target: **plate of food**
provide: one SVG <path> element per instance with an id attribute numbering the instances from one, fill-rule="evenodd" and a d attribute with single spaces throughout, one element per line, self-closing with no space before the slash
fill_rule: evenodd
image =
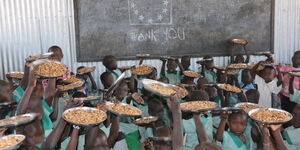
<path id="1" fill-rule="evenodd" d="M 256 108 L 258 109 L 254 109 L 248 112 L 249 117 L 256 121 L 263 124 L 283 124 L 291 120 L 294 117 L 288 112 L 280 109 L 270 108 Z"/>
<path id="2" fill-rule="evenodd" d="M 165 60 L 176 60 L 176 58 L 171 56 L 161 56 L 160 59 Z"/>
<path id="3" fill-rule="evenodd" d="M 0 127 L 4 127 L 5 128 L 10 127 L 14 127 L 26 124 L 32 122 L 37 116 L 37 114 L 35 113 L 28 113 L 26 114 L 20 115 L 12 117 L 5 119 L 0 120 Z"/>
<path id="4" fill-rule="evenodd" d="M 189 71 L 184 71 L 183 74 L 185 76 L 193 78 L 197 78 L 201 77 L 201 74 L 197 72 Z"/>
<path id="5" fill-rule="evenodd" d="M 133 121 L 134 123 L 135 124 L 140 126 L 144 126 L 148 124 L 152 123 L 158 120 L 158 117 L 150 116 L 147 117 L 139 118 Z"/>
<path id="6" fill-rule="evenodd" d="M 192 101 L 188 102 L 182 103 L 181 102 L 180 107 L 183 112 L 197 112 L 210 111 L 216 109 L 218 106 L 218 104 L 214 102 L 208 101 Z"/>
<path id="7" fill-rule="evenodd" d="M 6 76 L 13 79 L 18 79 L 19 80 L 23 78 L 24 74 L 24 72 L 9 72 L 11 73 L 7 73 Z"/>
<path id="8" fill-rule="evenodd" d="M 182 83 L 178 83 L 175 85 L 182 87 L 196 87 L 196 84 L 192 83 L 194 84 L 186 84 Z"/>
<path id="9" fill-rule="evenodd" d="M 243 111 L 243 109 L 242 108 L 232 107 L 223 107 L 221 108 L 220 108 L 212 110 L 214 112 L 225 112 L 230 113 L 239 111 Z"/>
<path id="10" fill-rule="evenodd" d="M 235 72 L 228 71 L 227 74 L 228 75 L 237 76 L 239 74 Z"/>
<path id="11" fill-rule="evenodd" d="M 231 39 L 230 41 L 235 44 L 239 44 L 244 45 L 248 44 L 248 41 L 247 40 L 239 39 Z"/>
<path id="12" fill-rule="evenodd" d="M 106 96 L 108 96 L 112 95 L 114 90 L 118 87 L 121 82 L 122 80 L 123 82 L 123 78 L 124 79 L 126 74 L 125 73 L 124 71 L 118 78 L 116 81 L 114 81 L 113 85 L 106 90 L 108 91 L 104 91 Z"/>
<path id="13" fill-rule="evenodd" d="M 136 57 L 141 58 L 151 57 L 150 56 L 150 54 L 136 54 Z"/>
<path id="14" fill-rule="evenodd" d="M 215 69 L 220 70 L 226 70 L 226 66 L 214 66 Z"/>
<path id="15" fill-rule="evenodd" d="M 101 96 L 88 96 L 86 97 L 74 98 L 74 100 L 78 100 L 86 102 L 90 101 L 101 100 Z"/>
<path id="16" fill-rule="evenodd" d="M 247 64 L 240 63 L 238 64 L 231 64 L 226 67 L 229 69 L 243 69 L 247 68 Z"/>
<path id="17" fill-rule="evenodd" d="M 129 70 L 134 66 L 120 66 L 119 69 L 122 70 Z"/>
<path id="18" fill-rule="evenodd" d="M 180 95 L 183 97 L 186 97 L 188 95 L 188 91 L 183 87 L 178 86 L 176 85 L 172 85 L 173 89 Z"/>
<path id="19" fill-rule="evenodd" d="M 112 113 L 117 115 L 120 116 L 134 117 L 141 116 L 142 112 L 141 110 L 133 106 L 123 103 L 106 102 L 105 108 Z"/>
<path id="20" fill-rule="evenodd" d="M 77 74 L 81 75 L 87 73 L 89 73 L 95 71 L 96 67 L 94 66 L 92 67 L 85 67 L 78 70 L 77 69 Z"/>
<path id="21" fill-rule="evenodd" d="M 235 86 L 228 84 L 217 84 L 218 88 L 219 88 L 226 91 L 230 92 L 239 93 L 243 91 L 239 88 Z"/>
<path id="22" fill-rule="evenodd" d="M 41 77 L 48 78 L 54 78 L 62 76 L 67 73 L 68 70 L 66 65 L 60 63 L 60 62 L 45 60 L 38 60 L 33 62 L 33 69 L 36 74 Z"/>
<path id="23" fill-rule="evenodd" d="M 150 74 L 153 70 L 154 68 L 152 66 L 146 65 L 136 65 L 138 66 L 133 66 L 131 69 L 132 74 L 139 75 L 146 75 Z"/>
<path id="24" fill-rule="evenodd" d="M 25 140 L 26 137 L 24 135 L 18 134 L 12 134 L 8 135 L 0 137 L 0 149 L 3 150 L 15 150 L 19 148 L 24 140 Z"/>
<path id="25" fill-rule="evenodd" d="M 64 83 L 72 83 L 76 82 L 83 81 L 82 79 L 78 78 L 75 76 L 70 76 L 70 77 L 63 80 Z"/>
<path id="26" fill-rule="evenodd" d="M 242 103 L 237 103 L 235 106 L 235 107 L 240 108 L 242 108 L 244 111 L 248 113 L 250 111 L 254 109 L 261 108 L 258 104 L 248 102 L 244 102 Z"/>
<path id="27" fill-rule="evenodd" d="M 106 113 L 96 108 L 86 107 L 77 107 L 69 109 L 68 109 L 64 111 L 62 115 L 63 117 L 63 119 L 72 124 L 85 127 L 89 126 L 93 126 L 98 125 L 104 121 L 107 117 Z"/>
<path id="28" fill-rule="evenodd" d="M 59 91 L 64 92 L 75 89 L 80 87 L 85 83 L 82 81 L 76 81 L 78 82 L 74 82 L 66 85 L 60 86 L 58 88 Z"/>
<path id="29" fill-rule="evenodd" d="M 18 103 L 19 102 L 14 101 L 10 101 L 8 102 L 4 102 L 0 103 L 0 109 L 3 108 L 9 108 L 16 107 Z"/>
<path id="30" fill-rule="evenodd" d="M 257 52 L 252 55 L 269 55 L 273 54 L 269 51 L 264 51 L 266 52 Z"/>
<path id="31" fill-rule="evenodd" d="M 50 58 L 53 54 L 53 52 L 48 52 L 50 53 L 47 53 L 39 55 L 34 56 L 30 56 L 25 59 L 27 62 L 32 62 L 37 60 L 42 59 Z"/>
<path id="32" fill-rule="evenodd" d="M 291 71 L 290 70 L 289 75 L 297 77 L 300 77 L 300 71 L 296 70 L 298 71 L 293 71 L 295 70 Z"/>
<path id="33" fill-rule="evenodd" d="M 174 90 L 173 86 L 170 84 L 165 84 L 165 83 L 154 80 L 148 79 L 143 79 L 142 82 L 144 88 L 149 91 L 159 96 L 166 97 L 170 97 L 172 94 L 176 94 L 177 92 L 178 91 Z"/>

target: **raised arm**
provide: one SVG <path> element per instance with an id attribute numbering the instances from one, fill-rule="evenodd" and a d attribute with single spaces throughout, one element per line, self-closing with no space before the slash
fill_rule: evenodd
<path id="1" fill-rule="evenodd" d="M 172 139 L 172 149 L 175 150 L 181 150 L 183 146 L 183 137 L 182 120 L 182 115 L 180 107 L 180 100 L 181 100 L 180 96 L 176 94 L 177 95 L 172 95 L 170 99 L 167 100 L 168 104 L 169 107 L 172 113 L 173 121 Z"/>
<path id="2" fill-rule="evenodd" d="M 230 59 L 230 63 L 234 63 L 234 53 L 233 55 L 234 51 L 234 43 L 230 43 L 229 47 Z"/>
<path id="3" fill-rule="evenodd" d="M 196 126 L 196 130 L 198 138 L 199 143 L 207 142 L 208 140 L 207 134 L 206 133 L 205 128 L 200 118 L 200 113 L 194 113 L 193 115 L 195 124 Z"/>
<path id="4" fill-rule="evenodd" d="M 185 71 L 185 70 L 181 63 L 180 63 L 178 58 L 177 57 L 175 61 L 179 68 L 181 72 Z"/>
<path id="5" fill-rule="evenodd" d="M 28 87 L 26 88 L 25 93 L 18 105 L 17 115 L 25 114 L 28 107 L 28 106 L 30 99 L 30 98 L 35 87 L 36 87 L 37 77 L 34 73 L 35 72 L 31 71 L 29 77 L 30 78 Z"/>
<path id="6" fill-rule="evenodd" d="M 283 80 L 283 76 L 280 70 L 281 66 L 282 68 L 281 64 L 278 64 L 277 68 L 276 69 L 278 76 L 277 74 L 278 78 L 277 86 L 280 86 L 282 84 Z"/>
<path id="7" fill-rule="evenodd" d="M 166 62 L 167 60 L 166 59 L 162 59 L 162 65 L 161 69 L 160 76 L 165 76 L 165 72 Z"/>
<path id="8" fill-rule="evenodd" d="M 27 62 L 26 62 L 24 68 L 24 75 L 21 81 L 20 86 L 25 90 L 27 87 L 29 82 L 29 78 L 31 63 Z"/>
<path id="9" fill-rule="evenodd" d="M 71 135 L 71 139 L 67 147 L 67 150 L 76 150 L 77 148 L 78 142 L 78 138 L 80 127 L 73 125 L 73 130 Z"/>
<path id="10" fill-rule="evenodd" d="M 90 71 L 88 74 L 88 76 L 90 80 L 92 85 L 92 89 L 95 90 L 97 90 L 97 86 L 94 78 L 91 73 Z"/>
<path id="11" fill-rule="evenodd" d="M 281 130 L 279 129 L 281 129 L 281 125 L 270 125 L 272 135 L 273 135 L 276 145 L 277 149 L 282 150 L 288 150 L 284 143 L 283 138 L 281 134 Z"/>
<path id="12" fill-rule="evenodd" d="M 289 80 L 289 92 L 290 94 L 294 94 L 294 88 L 293 84 L 294 80 L 294 76 L 291 76 Z"/>
<path id="13" fill-rule="evenodd" d="M 216 137 L 215 137 L 217 141 L 218 141 L 222 142 L 223 140 L 223 133 L 224 133 L 227 120 L 228 116 L 227 114 L 222 114 L 221 117 L 221 121 L 217 130 Z"/>
<path id="14" fill-rule="evenodd" d="M 48 105 L 51 106 L 52 106 L 52 104 L 54 97 L 56 93 L 56 78 L 52 78 L 54 79 L 48 79 L 47 86 L 45 92 L 45 99 Z"/>
<path id="15" fill-rule="evenodd" d="M 250 59 L 250 57 L 248 49 L 247 44 L 243 46 L 245 52 L 246 58 L 245 63 L 249 63 Z"/>
<path id="16" fill-rule="evenodd" d="M 118 138 L 119 132 L 119 117 L 113 114 L 111 114 L 112 125 L 111 126 L 109 135 L 108 140 L 108 146 L 111 148 L 113 148 Z"/>

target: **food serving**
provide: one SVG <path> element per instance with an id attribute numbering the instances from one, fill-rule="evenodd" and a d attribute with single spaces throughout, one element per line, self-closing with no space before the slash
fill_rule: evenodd
<path id="1" fill-rule="evenodd" d="M 33 69 L 37 75 L 45 77 L 58 77 L 64 75 L 67 71 L 67 67 L 65 65 L 55 62 L 44 62 L 46 63 L 39 64 L 33 67 L 35 68 Z"/>
<path id="2" fill-rule="evenodd" d="M 234 106 L 240 108 L 242 108 L 245 112 L 249 113 L 248 112 L 254 109 L 261 108 L 258 104 L 250 103 L 239 103 Z"/>
<path id="3" fill-rule="evenodd" d="M 149 74 L 153 71 L 153 67 L 145 65 L 141 65 L 137 66 L 134 66 L 132 69 L 132 73 L 138 75 L 145 75 Z"/>
<path id="4" fill-rule="evenodd" d="M 293 118 L 292 117 L 291 114 L 288 113 L 281 110 L 275 109 L 265 108 L 263 108 L 259 109 L 257 111 L 253 110 L 251 110 L 256 112 L 251 113 L 251 111 L 249 112 L 251 117 L 252 118 L 259 121 L 264 122 L 284 122 L 288 121 Z"/>
<path id="5" fill-rule="evenodd" d="M 10 72 L 12 73 L 7 73 L 7 76 L 11 78 L 20 79 L 22 79 L 24 75 L 24 73 L 22 72 Z"/>
<path id="6" fill-rule="evenodd" d="M 64 119 L 65 119 L 70 122 L 77 124 L 85 125 L 92 124 L 97 124 L 103 122 L 106 118 L 106 114 L 103 112 L 97 109 L 91 109 L 88 107 L 77 107 L 76 109 L 72 109 L 66 110 L 66 112 L 64 114 Z M 88 108 L 89 109 L 84 109 L 84 108 Z"/>
<path id="7" fill-rule="evenodd" d="M 89 100 L 93 100 L 100 99 L 100 97 L 98 96 L 86 96 L 88 97 L 84 97 L 74 98 L 74 100 L 82 100 L 80 101 Z"/>
<path id="8" fill-rule="evenodd" d="M 161 93 L 165 95 L 171 95 L 176 93 L 177 92 L 173 89 L 166 87 L 163 86 L 158 84 L 151 84 L 149 85 L 148 86 L 148 87 L 157 92 Z"/>
<path id="9" fill-rule="evenodd" d="M 188 95 L 188 91 L 184 88 L 179 86 L 174 85 L 173 87 L 176 92 L 180 94 L 180 95 L 184 97 Z"/>
<path id="10" fill-rule="evenodd" d="M 83 80 L 79 78 L 76 77 L 76 76 L 72 76 L 68 78 L 63 80 L 63 82 L 70 83 L 81 81 Z"/>
<path id="11" fill-rule="evenodd" d="M 249 42 L 247 40 L 237 39 L 232 39 L 232 41 L 231 39 L 232 43 L 245 45 L 246 44 Z"/>
<path id="12" fill-rule="evenodd" d="M 136 119 L 134 122 L 137 124 L 148 124 L 152 122 L 154 122 L 158 120 L 158 117 L 154 117 L 150 116 L 152 117 L 147 117 Z"/>
<path id="13" fill-rule="evenodd" d="M 189 71 L 184 71 L 183 74 L 188 77 L 196 78 L 201 76 L 200 73 Z"/>
<path id="14" fill-rule="evenodd" d="M 0 125 L 12 124 L 23 121 L 28 120 L 32 117 L 28 116 L 20 116 L 22 117 L 17 117 L 9 118 L 1 120 L 0 121 Z"/>
<path id="15" fill-rule="evenodd" d="M 182 103 L 180 104 L 180 108 L 183 110 L 198 110 L 209 109 L 217 107 L 217 103 L 208 101 L 190 101 L 192 102 L 188 102 Z"/>
<path id="16" fill-rule="evenodd" d="M 239 74 L 235 72 L 234 72 L 227 72 L 228 75 L 233 75 L 234 76 Z"/>
<path id="17" fill-rule="evenodd" d="M 122 103 L 111 103 L 107 102 L 106 105 L 106 109 L 112 112 L 113 113 L 115 113 L 119 115 L 138 116 L 140 116 L 142 113 L 143 112 L 139 109 L 133 106 Z"/>
<path id="18" fill-rule="evenodd" d="M 136 54 L 137 57 L 146 57 L 150 56 L 150 54 Z"/>
<path id="19" fill-rule="evenodd" d="M 79 87 L 82 86 L 83 82 L 79 81 L 78 82 L 74 82 L 70 84 L 58 87 L 59 90 L 61 91 L 65 91 L 74 89 Z"/>
<path id="20" fill-rule="evenodd" d="M 1 150 L 4 149 L 11 147 L 20 143 L 25 139 L 25 136 L 21 135 L 6 135 L 8 136 L 1 137 L 0 140 L 0 148 Z"/>
<path id="21" fill-rule="evenodd" d="M 226 70 L 226 67 L 224 66 L 215 66 L 213 67 L 219 70 Z"/>
<path id="22" fill-rule="evenodd" d="M 232 65 L 228 65 L 227 68 L 232 69 L 238 69 L 247 68 L 247 65 L 245 64 L 230 64 Z"/>
<path id="23" fill-rule="evenodd" d="M 51 51 L 50 53 L 46 53 L 41 55 L 31 56 L 27 57 L 25 60 L 28 62 L 32 62 L 39 59 L 43 59 L 51 57 L 53 53 Z"/>
<path id="24" fill-rule="evenodd" d="M 122 70 L 127 70 L 131 69 L 132 66 L 122 66 L 118 68 Z"/>
<path id="25" fill-rule="evenodd" d="M 239 88 L 235 86 L 228 84 L 218 84 L 218 87 L 227 91 L 238 93 L 240 93 L 242 90 Z"/>
<path id="26" fill-rule="evenodd" d="M 94 66 L 92 67 L 86 67 L 82 68 L 77 71 L 77 74 L 82 74 L 91 72 L 95 70 L 97 68 Z"/>

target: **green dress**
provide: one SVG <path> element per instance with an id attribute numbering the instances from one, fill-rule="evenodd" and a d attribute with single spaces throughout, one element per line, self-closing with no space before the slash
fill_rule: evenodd
<path id="1" fill-rule="evenodd" d="M 216 73 L 214 71 L 206 69 L 204 69 L 204 73 L 205 77 L 208 81 L 209 82 L 216 83 L 217 77 Z"/>
<path id="2" fill-rule="evenodd" d="M 181 83 L 181 79 L 182 77 L 180 71 L 171 72 L 167 71 L 163 72 L 165 73 L 161 73 L 161 77 L 165 77 L 169 79 L 169 83 L 172 84 Z"/>
<path id="3" fill-rule="evenodd" d="M 184 150 L 194 150 L 195 146 L 199 144 L 198 139 L 197 133 L 196 130 L 196 126 L 193 118 L 192 118 L 188 120 L 183 120 L 183 130 L 187 137 L 186 140 L 184 148 Z M 205 128 L 207 136 L 209 141 L 212 141 L 213 139 L 213 133 L 212 118 L 212 114 L 208 114 L 208 117 L 202 116 L 200 118 Z"/>
<path id="4" fill-rule="evenodd" d="M 299 137 L 300 133 L 300 128 L 296 128 L 292 126 L 287 128 L 286 128 L 283 133 L 283 138 L 284 136 L 285 141 L 284 141 L 286 146 L 288 149 L 289 150 L 299 150 L 300 148 L 300 141 Z"/>
<path id="5" fill-rule="evenodd" d="M 251 148 L 250 143 L 253 142 L 251 138 L 244 134 L 245 135 L 247 144 L 244 144 L 240 139 L 240 138 L 233 133 L 229 131 L 225 131 L 223 134 L 223 141 L 221 142 L 217 142 L 217 144 L 221 146 L 224 150 L 256 150 L 253 148 Z"/>
<path id="6" fill-rule="evenodd" d="M 290 101 L 294 102 L 298 104 L 300 104 L 300 90 L 294 89 L 294 94 L 291 94 L 290 97 Z"/>
<path id="7" fill-rule="evenodd" d="M 112 74 L 114 78 L 114 80 L 117 80 L 118 78 L 121 74 L 122 73 L 118 70 L 111 70 L 106 68 L 106 71 L 104 72 L 108 72 L 112 73 Z"/>

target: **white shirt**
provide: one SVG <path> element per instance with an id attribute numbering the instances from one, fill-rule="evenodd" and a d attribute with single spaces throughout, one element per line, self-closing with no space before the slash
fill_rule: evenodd
<path id="1" fill-rule="evenodd" d="M 277 94 L 281 91 L 282 87 L 282 85 L 278 86 L 277 87 L 277 83 L 278 79 L 276 78 L 270 82 L 268 83 L 266 83 L 264 79 L 257 75 L 256 74 L 254 82 L 257 84 L 258 90 L 260 94 L 260 96 L 258 104 L 263 107 L 269 108 L 272 107 L 272 97 L 271 95 L 272 93 Z"/>

